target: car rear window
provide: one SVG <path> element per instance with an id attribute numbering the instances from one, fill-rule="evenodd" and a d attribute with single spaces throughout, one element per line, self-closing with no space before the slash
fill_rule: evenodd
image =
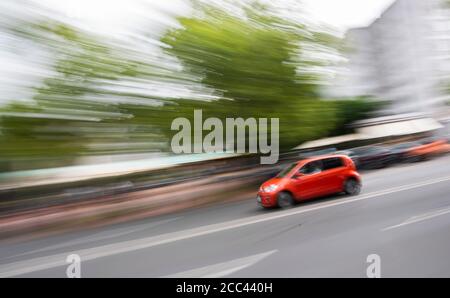
<path id="1" fill-rule="evenodd" d="M 344 166 L 343 160 L 341 158 L 337 157 L 335 158 L 329 158 L 322 160 L 323 166 L 323 171 L 331 169 L 338 168 Z"/>

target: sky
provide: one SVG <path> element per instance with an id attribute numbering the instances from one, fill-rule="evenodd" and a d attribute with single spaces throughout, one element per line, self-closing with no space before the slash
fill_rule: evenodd
<path id="1" fill-rule="evenodd" d="M 344 30 L 351 28 L 367 26 L 375 19 L 379 17 L 382 12 L 394 2 L 394 0 L 303 0 L 308 8 L 308 10 L 314 18 L 315 18 Z"/>
<path id="2" fill-rule="evenodd" d="M 185 0 L 28 0 L 52 9 L 61 17 L 66 20 L 72 20 L 86 29 L 90 29 L 96 32 L 132 38 L 142 37 L 138 30 L 145 30 L 147 34 L 148 28 L 152 28 L 155 35 L 163 31 L 169 26 L 176 26 L 177 24 L 173 17 L 179 15 L 189 15 L 191 9 Z M 366 26 L 379 16 L 395 0 L 267 0 L 286 10 L 289 14 L 294 10 L 301 10 L 301 14 L 307 13 L 310 19 L 333 26 L 343 33 L 349 28 Z M 19 53 L 5 53 L 6 47 L 2 47 L 0 51 L 0 65 L 4 65 L 0 73 L 0 89 L 9 91 L 0 93 L 0 103 L 4 102 L 12 93 L 21 98 L 24 94 L 13 92 L 18 90 L 22 92 L 27 89 L 22 87 L 25 82 L 30 83 L 31 77 L 26 80 L 17 80 L 16 75 L 36 74 L 27 70 L 31 65 L 33 61 L 28 61 L 25 56 Z M 28 10 L 28 15 L 33 15 L 32 7 L 24 6 L 23 2 L 11 0 L 0 4 L 0 8 L 4 5 L 12 10 L 13 15 L 24 13 Z M 25 81 L 17 86 L 10 81 Z M 225 0 L 213 0 L 220 3 Z M 0 35 L 0 45 L 3 39 Z M 136 33 L 130 36 L 130 32 Z"/>
<path id="3" fill-rule="evenodd" d="M 110 28 L 119 29 L 127 24 L 131 21 L 129 17 L 140 13 L 144 7 L 149 8 L 149 6 L 154 13 L 149 14 L 151 18 L 157 19 L 162 15 L 157 12 L 162 11 L 177 14 L 187 12 L 188 8 L 183 0 L 39 0 L 52 7 L 60 10 L 69 16 L 88 20 L 97 26 L 102 30 Z M 344 31 L 350 28 L 365 26 L 369 24 L 383 12 L 395 0 L 277 0 L 280 5 L 290 5 L 302 3 L 312 18 L 326 23 Z M 145 9 L 147 15 L 149 10 Z"/>

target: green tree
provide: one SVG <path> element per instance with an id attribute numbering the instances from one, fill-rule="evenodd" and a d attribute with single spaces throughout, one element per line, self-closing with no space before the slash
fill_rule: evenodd
<path id="1" fill-rule="evenodd" d="M 45 21 L 36 23 L 25 23 L 10 29 L 15 37 L 34 42 L 36 46 L 46 49 L 54 59 L 53 74 L 44 79 L 40 85 L 34 88 L 34 95 L 31 102 L 13 102 L 0 109 L 0 169 L 9 170 L 48 167 L 69 164 L 82 155 L 121 153 L 156 150 L 154 128 L 147 122 L 137 122 L 129 111 L 121 107 L 120 100 L 125 98 L 142 100 L 148 99 L 145 95 L 139 94 L 122 82 L 126 79 L 133 79 L 138 77 L 149 80 L 156 75 L 150 64 L 130 58 L 120 47 L 114 48 L 99 37 L 85 33 L 66 24 L 54 21 Z M 139 144 L 141 148 L 133 150 L 133 144 Z M 164 100 L 159 97 L 152 100 Z"/>
<path id="2" fill-rule="evenodd" d="M 280 144 L 283 149 L 289 149 L 302 142 L 325 135 L 335 127 L 336 117 L 333 105 L 321 100 L 319 93 L 320 75 L 311 71 L 319 63 L 301 58 L 305 52 L 303 45 L 317 45 L 317 52 L 323 48 L 324 35 L 311 31 L 304 26 L 289 23 L 261 9 L 246 8 L 246 18 L 235 16 L 216 7 L 204 4 L 196 8 L 202 12 L 198 16 L 178 18 L 182 28 L 171 30 L 161 40 L 170 46 L 167 50 L 181 62 L 185 71 L 199 77 L 202 84 L 215 91 L 219 99 L 211 102 L 177 102 L 178 113 L 191 115 L 194 108 L 201 108 L 206 116 L 231 117 L 280 118 Z"/>
<path id="3" fill-rule="evenodd" d="M 348 125 L 359 120 L 366 119 L 372 117 L 374 112 L 386 107 L 389 103 L 372 98 L 368 96 L 362 96 L 357 98 L 349 99 L 343 99 L 334 101 L 331 103 L 335 106 L 336 112 L 336 118 L 337 120 L 335 128 L 329 135 L 338 135 L 345 134 L 353 132 L 353 128 Z"/>
<path id="4" fill-rule="evenodd" d="M 180 116 L 192 118 L 194 109 L 202 109 L 205 117 L 280 118 L 280 148 L 287 150 L 305 141 L 335 133 L 349 121 L 357 120 L 367 114 L 366 107 L 357 102 L 335 103 L 321 98 L 321 67 L 326 67 L 328 61 L 310 58 L 333 50 L 339 40 L 327 33 L 314 31 L 307 26 L 282 19 L 266 7 L 257 4 L 241 6 L 246 16 L 239 16 L 202 2 L 194 2 L 195 16 L 178 18 L 182 26 L 168 31 L 161 39 L 168 46 L 164 51 L 181 63 L 184 71 L 177 71 L 154 58 L 154 53 L 142 53 L 127 45 L 91 34 L 54 20 L 18 23 L 8 29 L 15 39 L 23 39 L 48 52 L 53 59 L 52 72 L 39 86 L 33 88 L 34 94 L 31 102 L 19 101 L 0 108 L 0 170 L 39 168 L 70 164 L 83 155 L 167 151 L 173 133 L 170 129 L 172 120 Z M 158 82 L 170 89 L 172 83 L 193 87 L 196 93 L 213 93 L 215 99 L 202 100 L 195 96 L 180 98 L 143 93 L 132 87 L 134 83 L 149 84 Z"/>

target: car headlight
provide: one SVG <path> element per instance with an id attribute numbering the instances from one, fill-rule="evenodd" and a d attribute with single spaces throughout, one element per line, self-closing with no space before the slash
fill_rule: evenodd
<path id="1" fill-rule="evenodd" d="M 270 192 L 275 191 L 278 187 L 278 185 L 274 184 L 272 184 L 268 186 L 263 188 L 264 192 Z"/>

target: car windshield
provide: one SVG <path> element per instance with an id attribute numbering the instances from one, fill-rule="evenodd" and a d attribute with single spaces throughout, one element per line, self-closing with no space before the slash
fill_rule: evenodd
<path id="1" fill-rule="evenodd" d="M 319 161 L 313 161 L 308 163 L 301 168 L 299 172 L 306 175 L 312 175 L 310 174 L 320 173 L 323 169 L 323 165 L 322 161 L 318 160 Z"/>
<path id="2" fill-rule="evenodd" d="M 293 168 L 297 166 L 297 163 L 294 163 L 290 165 L 281 171 L 276 177 L 278 178 L 282 178 L 286 176 Z"/>
<path id="3" fill-rule="evenodd" d="M 415 142 L 406 142 L 408 143 L 404 143 L 393 146 L 393 149 L 404 149 L 413 147 L 419 145 L 419 143 Z"/>
<path id="4" fill-rule="evenodd" d="M 350 156 L 354 154 L 351 150 L 344 150 L 342 151 L 338 151 L 334 153 L 337 155 L 345 155 Z"/>
<path id="5" fill-rule="evenodd" d="M 428 137 L 430 138 L 423 139 L 419 141 L 419 143 L 424 145 L 433 143 L 439 141 L 439 138 L 433 137 Z"/>
<path id="6" fill-rule="evenodd" d="M 383 151 L 383 148 L 372 146 L 370 147 L 364 147 L 356 148 L 352 150 L 356 155 L 362 155 L 375 153 Z"/>

